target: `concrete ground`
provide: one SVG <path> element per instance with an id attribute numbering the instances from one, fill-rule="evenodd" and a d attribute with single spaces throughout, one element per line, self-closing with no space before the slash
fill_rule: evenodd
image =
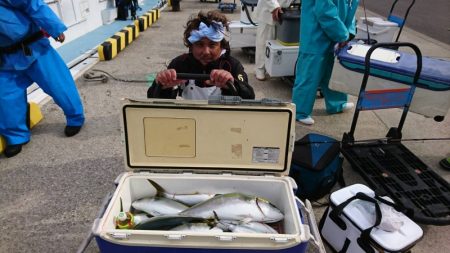
<path id="1" fill-rule="evenodd" d="M 77 84 L 84 103 L 87 120 L 83 130 L 76 137 L 66 138 L 63 133 L 65 123 L 64 116 L 58 106 L 51 102 L 41 106 L 45 119 L 32 130 L 32 141 L 26 145 L 20 155 L 9 159 L 0 156 L 0 252 L 75 252 L 91 228 L 104 196 L 114 188 L 113 181 L 124 169 L 120 119 L 120 97 L 146 97 L 147 84 L 118 81 L 111 79 L 107 83 L 87 82 L 79 77 Z M 182 44 L 183 26 L 190 15 L 202 10 L 216 9 L 218 4 L 191 0 L 182 0 L 180 12 L 171 12 L 169 7 L 163 11 L 160 19 L 113 60 L 96 64 L 93 68 L 103 70 L 121 79 L 146 80 L 148 75 L 164 69 L 168 60 L 188 50 Z M 313 114 L 317 124 L 312 126 L 296 125 L 297 138 L 311 132 L 319 133 L 341 139 L 343 133 L 349 130 L 353 112 L 326 116 L 323 100 L 317 99 Z M 400 109 L 362 112 L 357 127 L 356 139 L 382 138 L 391 126 L 398 124 Z M 450 137 L 450 117 L 439 123 L 414 113 L 409 113 L 403 130 L 403 139 Z M 255 80 L 253 66 L 241 50 L 235 50 L 232 54 L 242 61 L 258 98 L 268 97 L 291 101 L 291 88 L 289 84 L 275 77 L 263 82 Z M 450 141 L 403 142 L 403 143 L 445 180 L 450 181 L 450 173 L 439 168 L 438 161 L 450 155 Z M 413 248 L 413 252 L 450 252 L 448 241 L 450 226 L 422 225 L 425 237 Z M 450 58 L 450 46 L 439 42 L 406 28 L 402 40 L 416 43 L 425 55 Z M 347 184 L 364 183 L 363 178 L 345 162 L 344 171 Z M 99 252 L 94 240 L 84 252 Z M 324 207 L 315 207 L 315 213 L 318 220 L 322 215 Z M 233 14 L 227 14 L 233 20 L 239 20 L 239 9 Z M 350 97 L 350 101 L 356 101 L 356 97 Z"/>

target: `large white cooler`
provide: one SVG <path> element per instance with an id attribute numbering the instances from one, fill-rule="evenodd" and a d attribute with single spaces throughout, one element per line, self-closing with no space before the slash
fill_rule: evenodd
<path id="1" fill-rule="evenodd" d="M 370 39 L 375 39 L 378 43 L 383 42 L 394 42 L 395 40 L 394 36 L 396 35 L 400 28 L 397 23 L 385 20 L 381 18 L 377 17 L 367 17 L 367 20 L 365 17 L 361 17 L 357 25 L 357 33 L 355 37 L 357 39 L 368 39 L 367 34 L 369 31 Z"/>
<path id="2" fill-rule="evenodd" d="M 336 251 L 341 252 L 357 253 L 372 252 L 410 252 L 410 249 L 422 238 L 423 234 L 422 229 L 405 215 L 396 216 L 395 221 L 402 225 L 397 230 L 393 229 L 389 232 L 379 228 L 378 226 L 366 231 L 368 236 L 364 237 L 364 230 L 371 228 L 374 224 L 375 217 L 370 217 L 371 215 L 376 216 L 367 210 L 367 204 L 374 206 L 374 204 L 365 200 L 357 199 L 350 201 L 346 201 L 362 192 L 373 200 L 376 194 L 368 187 L 361 184 L 355 184 L 333 192 L 330 196 L 330 205 L 325 212 L 320 222 L 320 230 L 324 240 Z M 343 207 L 343 211 L 339 215 L 339 210 Z M 383 203 L 379 203 L 380 206 L 387 205 Z M 390 199 L 385 197 L 384 199 L 391 201 Z M 368 247 L 364 250 L 364 244 Z"/>
<path id="3" fill-rule="evenodd" d="M 116 180 L 117 187 L 108 204 L 105 211 L 94 223 L 93 232 L 101 252 L 156 252 L 160 253 L 173 252 L 205 253 L 218 252 L 249 253 L 267 252 L 296 253 L 305 251 L 310 239 L 324 252 L 310 204 L 306 201 L 306 207 L 294 196 L 295 183 L 288 176 L 295 135 L 295 105 L 287 103 L 268 103 L 264 105 L 257 101 L 234 105 L 222 105 L 236 102 L 236 100 L 217 101 L 210 105 L 206 101 L 160 100 L 139 101 L 125 100 L 123 107 L 123 134 L 126 154 L 125 163 L 129 171 L 124 173 Z M 115 229 L 114 216 L 120 212 L 120 198 L 123 202 L 124 211 L 128 211 L 132 201 L 142 198 L 155 195 L 155 190 L 146 180 L 151 179 L 172 193 L 223 193 L 236 192 L 253 195 L 267 199 L 283 212 L 284 218 L 280 225 L 284 229 L 278 234 L 233 233 L 225 232 L 198 232 Z M 309 224 L 305 225 L 307 219 Z"/>
<path id="4" fill-rule="evenodd" d="M 272 77 L 294 76 L 295 74 L 296 63 L 298 56 L 299 46 L 285 46 L 276 40 L 268 40 L 266 43 L 266 49 L 265 56 L 266 54 L 265 63 L 265 68 L 268 74 Z"/>
<path id="5" fill-rule="evenodd" d="M 255 47 L 256 45 L 256 28 L 258 27 L 251 24 L 245 24 L 240 21 L 232 21 L 229 23 L 230 35 L 230 39 L 229 43 L 231 49 L 238 48 Z"/>
<path id="6" fill-rule="evenodd" d="M 417 113 L 427 117 L 446 116 L 450 108 L 450 91 L 436 91 L 428 90 L 423 88 L 417 87 L 414 94 L 409 111 Z M 335 59 L 334 65 L 329 87 L 330 89 L 357 96 L 359 95 L 363 74 L 353 71 L 347 69 L 340 64 L 338 59 Z M 408 88 L 411 86 L 373 76 L 369 76 L 366 90 L 389 89 L 397 89 Z"/>

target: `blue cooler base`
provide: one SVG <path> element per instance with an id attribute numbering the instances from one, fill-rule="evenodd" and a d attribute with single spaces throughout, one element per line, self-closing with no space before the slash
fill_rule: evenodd
<path id="1" fill-rule="evenodd" d="M 290 248 L 278 250 L 260 250 L 238 249 L 215 249 L 193 248 L 179 248 L 161 247 L 139 246 L 130 246 L 115 244 L 96 236 L 95 238 L 101 253 L 151 253 L 192 253 L 256 253 L 260 252 L 265 253 L 271 252 L 286 253 L 303 253 L 307 251 L 308 242 L 303 242 L 296 246 Z M 226 244 L 226 242 L 223 243 Z"/>

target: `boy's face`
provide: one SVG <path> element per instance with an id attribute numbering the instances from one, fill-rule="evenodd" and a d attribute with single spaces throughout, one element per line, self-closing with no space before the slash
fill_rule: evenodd
<path id="1" fill-rule="evenodd" d="M 212 41 L 205 37 L 200 40 L 192 44 L 192 51 L 194 58 L 201 62 L 202 65 L 206 65 L 211 62 L 216 60 L 220 57 L 222 49 L 221 47 L 221 43 Z"/>

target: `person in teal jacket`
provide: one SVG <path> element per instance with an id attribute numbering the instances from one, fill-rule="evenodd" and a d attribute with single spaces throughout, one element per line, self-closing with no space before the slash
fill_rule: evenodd
<path id="1" fill-rule="evenodd" d="M 27 94 L 25 89 L 35 81 L 62 109 L 66 117 L 65 135 L 69 137 L 78 133 L 85 121 L 82 103 L 75 84 L 70 72 L 66 65 L 54 48 L 50 45 L 49 36 L 62 43 L 65 39 L 64 32 L 67 28 L 47 5 L 41 0 L 0 0 L 0 127 L 0 135 L 5 138 L 7 145 L 4 151 L 5 157 L 11 157 L 16 155 L 22 150 L 22 146 L 30 141 L 30 132 L 26 122 L 27 116 Z"/>
<path id="2" fill-rule="evenodd" d="M 300 47 L 296 70 L 296 76 L 293 89 L 292 100 L 296 105 L 296 117 L 297 121 L 309 125 L 315 124 L 311 116 L 316 94 L 317 88 L 320 87 L 324 96 L 327 114 L 338 113 L 353 108 L 353 103 L 347 103 L 347 95 L 343 93 L 331 90 L 328 87 L 334 63 L 334 49 L 335 45 L 342 46 L 355 35 L 355 13 L 358 6 L 359 0 L 303 0 L 301 10 L 300 41 Z"/>

